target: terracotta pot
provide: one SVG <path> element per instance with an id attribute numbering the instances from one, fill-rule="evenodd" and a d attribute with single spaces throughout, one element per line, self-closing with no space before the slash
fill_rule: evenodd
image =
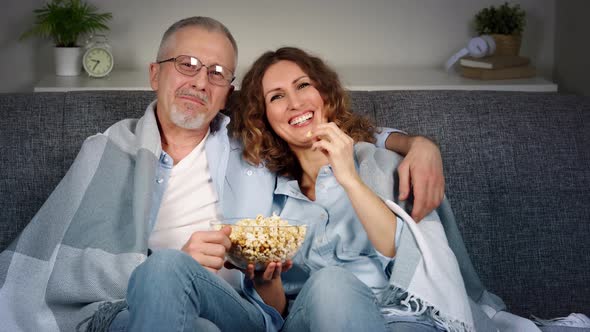
<path id="1" fill-rule="evenodd" d="M 511 35 L 495 34 L 491 34 L 496 44 L 496 50 L 494 54 L 499 55 L 519 55 L 521 43 L 521 35 Z"/>

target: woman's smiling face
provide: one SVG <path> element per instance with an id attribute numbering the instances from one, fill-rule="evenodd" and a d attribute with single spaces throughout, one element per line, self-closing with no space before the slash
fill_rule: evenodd
<path id="1" fill-rule="evenodd" d="M 290 61 L 282 60 L 270 66 L 266 71 L 263 77 L 262 82 L 267 118 L 273 130 L 291 146 L 309 147 L 313 143 L 309 134 L 316 125 L 326 121 L 324 114 L 324 101 L 319 91 L 315 88 L 311 79 L 298 65 Z"/>

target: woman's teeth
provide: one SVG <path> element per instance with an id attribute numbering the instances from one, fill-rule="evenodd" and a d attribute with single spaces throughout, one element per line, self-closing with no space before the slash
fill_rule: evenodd
<path id="1" fill-rule="evenodd" d="M 313 113 L 311 112 L 304 114 L 293 119 L 288 123 L 291 125 L 297 125 L 302 123 L 312 118 L 313 117 Z"/>

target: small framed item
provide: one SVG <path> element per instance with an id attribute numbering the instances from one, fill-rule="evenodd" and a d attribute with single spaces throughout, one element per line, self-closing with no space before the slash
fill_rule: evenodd
<path id="1" fill-rule="evenodd" d="M 106 36 L 102 35 L 94 35 L 96 36 L 91 36 L 87 42 L 86 50 L 82 59 L 83 67 L 90 77 L 105 77 L 112 71 L 114 63 L 114 58 L 107 40 Z"/>

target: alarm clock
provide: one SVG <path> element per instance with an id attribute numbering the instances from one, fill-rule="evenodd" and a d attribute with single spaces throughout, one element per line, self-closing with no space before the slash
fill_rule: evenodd
<path id="1" fill-rule="evenodd" d="M 86 50 L 82 59 L 84 69 L 90 77 L 105 77 L 112 71 L 114 63 L 114 58 L 107 40 L 106 36 L 102 35 L 96 35 L 89 38 L 89 39 L 86 43 Z"/>

